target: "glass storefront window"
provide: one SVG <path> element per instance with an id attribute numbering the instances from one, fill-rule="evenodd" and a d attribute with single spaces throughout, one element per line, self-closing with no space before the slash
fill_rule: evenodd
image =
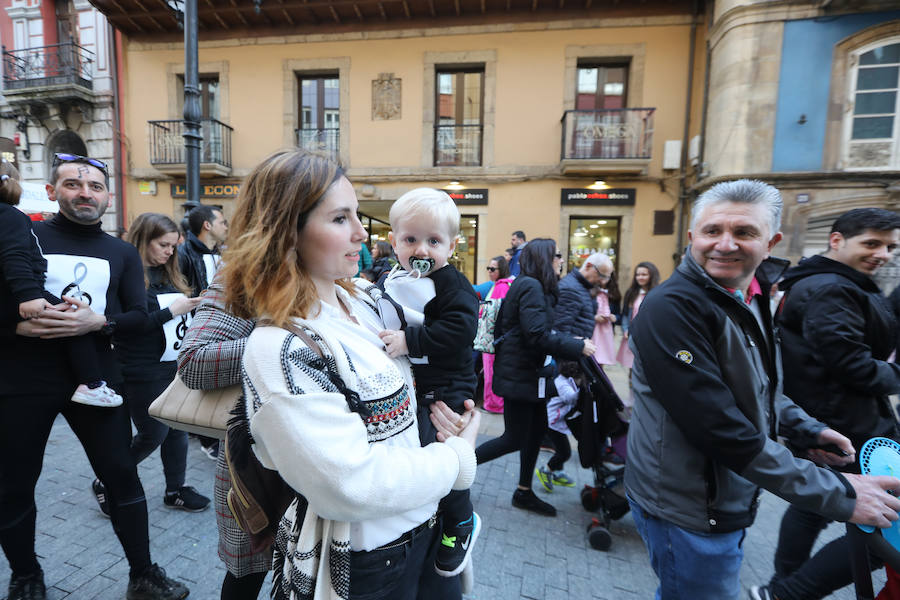
<path id="1" fill-rule="evenodd" d="M 389 241 L 388 234 L 390 227 L 389 223 L 373 217 L 360 213 L 360 219 L 369 236 L 367 244 L 371 251 L 377 241 Z"/>
<path id="2" fill-rule="evenodd" d="M 476 281 L 477 247 L 478 215 L 461 215 L 460 224 L 460 231 L 457 240 L 457 245 L 455 253 L 449 262 L 468 278 L 473 285 Z"/>
<path id="3" fill-rule="evenodd" d="M 616 217 L 570 217 L 569 223 L 567 268 L 567 272 L 581 266 L 585 258 L 595 252 L 602 252 L 608 255 L 613 262 L 614 268 L 618 273 L 618 258 L 620 223 L 620 219 Z"/>

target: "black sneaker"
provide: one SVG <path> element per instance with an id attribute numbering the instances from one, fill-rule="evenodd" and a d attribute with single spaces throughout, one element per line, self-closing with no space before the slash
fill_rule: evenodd
<path id="1" fill-rule="evenodd" d="M 201 445 L 201 449 L 208 458 L 212 460 L 218 460 L 219 452 L 219 444 L 217 440 L 216 442 L 210 445 Z"/>
<path id="2" fill-rule="evenodd" d="M 101 512 L 105 517 L 110 517 L 110 507 L 105 487 L 99 479 L 95 479 L 92 483 L 92 489 Z"/>
<path id="3" fill-rule="evenodd" d="M 525 490 L 517 489 L 512 498 L 512 506 L 547 516 L 556 516 L 557 512 L 555 508 L 550 504 L 539 499 L 531 489 Z"/>
<path id="4" fill-rule="evenodd" d="M 751 600 L 776 600 L 775 596 L 769 590 L 768 586 L 751 586 L 749 590 L 749 596 Z"/>
<path id="5" fill-rule="evenodd" d="M 472 549 L 481 529 L 481 519 L 474 511 L 470 518 L 454 526 L 447 527 L 442 533 L 441 545 L 438 550 L 435 562 L 435 570 L 441 577 L 453 577 L 460 573 L 465 567 L 471 554 Z"/>
<path id="6" fill-rule="evenodd" d="M 167 577 L 164 569 L 153 563 L 140 576 L 130 577 L 126 595 L 126 600 L 181 600 L 189 596 L 189 589 L 180 582 Z"/>
<path id="7" fill-rule="evenodd" d="M 183 510 L 191 512 L 199 512 L 204 510 L 210 505 L 210 499 L 200 494 L 196 489 L 191 486 L 182 486 L 178 491 L 171 493 L 166 493 L 164 497 L 164 505 L 170 508 Z"/>
<path id="8" fill-rule="evenodd" d="M 46 590 L 43 577 L 43 571 L 40 569 L 34 573 L 25 576 L 13 575 L 10 581 L 8 591 L 8 600 L 46 600 Z"/>

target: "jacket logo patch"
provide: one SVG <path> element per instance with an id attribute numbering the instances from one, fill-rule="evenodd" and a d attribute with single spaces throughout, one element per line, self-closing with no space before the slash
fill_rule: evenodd
<path id="1" fill-rule="evenodd" d="M 680 350 L 675 353 L 675 357 L 679 360 L 686 364 L 691 364 L 693 361 L 693 356 L 689 351 L 685 350 Z"/>

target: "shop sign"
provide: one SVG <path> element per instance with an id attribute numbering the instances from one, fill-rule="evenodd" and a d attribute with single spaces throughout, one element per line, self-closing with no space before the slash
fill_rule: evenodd
<path id="1" fill-rule="evenodd" d="M 445 189 L 440 191 L 446 192 L 457 205 L 488 205 L 488 189 L 475 189 L 453 190 L 447 190 Z"/>
<path id="2" fill-rule="evenodd" d="M 614 206 L 635 206 L 636 188 L 613 188 L 600 190 L 588 189 L 579 189 L 565 188 L 561 190 L 561 205 L 568 205 Z"/>
<path id="3" fill-rule="evenodd" d="M 227 183 L 225 184 L 204 184 L 200 186 L 200 196 L 204 198 L 232 198 L 238 196 L 241 188 L 241 183 Z M 186 184 L 173 184 L 171 186 L 171 196 L 174 198 L 186 198 Z"/>

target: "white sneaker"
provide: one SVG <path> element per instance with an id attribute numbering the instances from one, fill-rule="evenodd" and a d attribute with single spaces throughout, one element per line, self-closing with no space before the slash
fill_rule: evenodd
<path id="1" fill-rule="evenodd" d="M 77 388 L 71 398 L 72 401 L 81 404 L 99 407 L 116 407 L 122 405 L 123 401 L 122 397 L 113 390 L 107 386 L 106 382 L 102 382 L 101 386 L 92 389 L 82 385 Z"/>

